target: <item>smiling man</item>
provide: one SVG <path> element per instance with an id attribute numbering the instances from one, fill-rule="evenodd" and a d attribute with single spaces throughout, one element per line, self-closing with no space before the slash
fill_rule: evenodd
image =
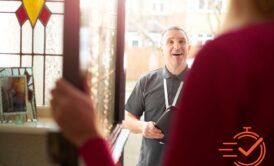
<path id="1" fill-rule="evenodd" d="M 162 33 L 161 44 L 161 50 L 165 65 L 161 68 L 150 72 L 141 77 L 138 81 L 126 104 L 126 116 L 123 125 L 134 133 L 142 134 L 143 136 L 140 155 L 139 157 L 138 166 L 157 166 L 162 165 L 162 157 L 166 145 L 162 143 L 158 140 L 164 137 L 164 133 L 155 126 L 155 123 L 169 106 L 175 106 L 183 84 L 189 69 L 187 65 L 186 60 L 190 47 L 187 35 L 183 29 L 174 26 L 167 29 Z M 140 117 L 144 114 L 144 121 L 140 121 Z"/>

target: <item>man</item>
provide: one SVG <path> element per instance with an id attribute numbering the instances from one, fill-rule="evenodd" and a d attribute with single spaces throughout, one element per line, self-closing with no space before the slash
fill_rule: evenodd
<path id="1" fill-rule="evenodd" d="M 124 127 L 129 129 L 134 133 L 142 133 L 143 137 L 141 150 L 139 158 L 138 166 L 155 166 L 162 165 L 161 160 L 165 145 L 160 143 L 159 140 L 164 137 L 162 131 L 155 127 L 155 123 L 169 106 L 175 105 L 181 90 L 182 85 L 188 71 L 186 60 L 190 47 L 187 35 L 184 30 L 178 27 L 170 27 L 162 33 L 161 46 L 161 52 L 163 56 L 165 64 L 164 67 L 150 72 L 144 75 L 137 83 L 126 104 L 125 110 L 126 108 L 125 120 L 123 123 Z M 144 121 L 140 121 L 140 117 L 144 115 Z"/>

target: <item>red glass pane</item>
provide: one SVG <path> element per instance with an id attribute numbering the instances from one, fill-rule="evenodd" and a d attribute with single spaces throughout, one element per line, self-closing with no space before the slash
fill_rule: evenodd
<path id="1" fill-rule="evenodd" d="M 20 6 L 16 12 L 16 14 L 18 21 L 21 26 L 24 24 L 27 19 L 27 16 L 25 11 L 23 7 L 24 6 Z"/>
<path id="2" fill-rule="evenodd" d="M 40 16 L 39 18 L 43 25 L 46 26 L 48 22 L 51 15 L 51 13 L 49 9 L 47 8 L 49 7 L 44 6 L 41 11 Z"/>

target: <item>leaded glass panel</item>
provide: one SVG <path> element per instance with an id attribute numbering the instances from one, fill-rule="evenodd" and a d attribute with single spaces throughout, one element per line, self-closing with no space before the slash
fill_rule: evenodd
<path id="1" fill-rule="evenodd" d="M 50 97 L 49 91 L 52 86 L 46 86 L 47 79 L 52 82 L 61 76 L 61 64 L 63 51 L 62 47 L 63 43 L 63 24 L 64 0 L 37 0 L 33 1 L 27 0 L 0 0 L 0 24 L 1 22 L 0 31 L 0 67 L 33 67 L 34 71 L 34 79 L 37 86 L 36 96 L 37 100 L 37 105 L 47 105 Z M 48 70 L 52 72 L 45 71 L 48 65 L 52 67 Z M 57 67 L 53 70 L 52 66 Z"/>

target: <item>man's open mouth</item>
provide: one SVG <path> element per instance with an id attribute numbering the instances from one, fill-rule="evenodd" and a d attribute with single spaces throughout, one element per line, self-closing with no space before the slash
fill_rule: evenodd
<path id="1" fill-rule="evenodd" d="M 171 54 L 174 56 L 181 56 L 183 54 L 181 53 L 179 54 Z"/>

